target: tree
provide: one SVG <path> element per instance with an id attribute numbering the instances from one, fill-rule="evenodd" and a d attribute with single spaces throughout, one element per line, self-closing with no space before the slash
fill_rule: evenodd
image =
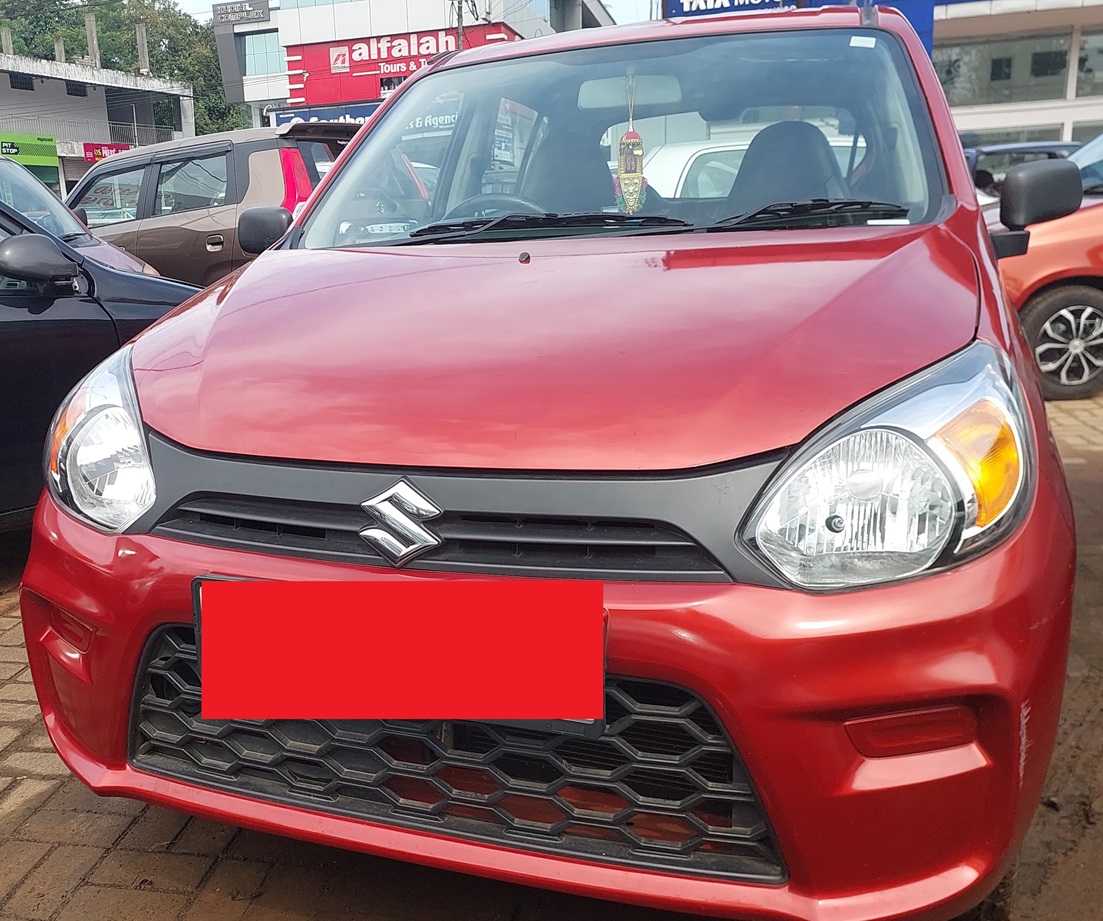
<path id="1" fill-rule="evenodd" d="M 247 126 L 248 120 L 244 106 L 226 102 L 212 25 L 201 23 L 178 7 L 174 0 L 98 0 L 88 5 L 70 0 L 0 0 L 0 23 L 11 28 L 15 53 L 47 59 L 54 58 L 54 36 L 62 36 L 69 55 L 87 54 L 84 20 L 85 9 L 93 9 L 97 18 L 97 34 L 102 66 L 133 73 L 139 69 L 135 30 L 139 22 L 146 22 L 150 59 L 150 70 L 154 76 L 189 83 L 193 89 L 196 131 L 201 134 Z M 158 106 L 158 124 L 171 125 L 172 117 L 166 106 Z"/>

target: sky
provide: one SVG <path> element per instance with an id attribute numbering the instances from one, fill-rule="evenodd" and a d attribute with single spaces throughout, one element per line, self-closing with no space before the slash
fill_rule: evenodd
<path id="1" fill-rule="evenodd" d="M 643 20 L 648 18 L 650 6 L 650 0 L 604 0 L 606 6 L 618 24 Z M 178 5 L 185 11 L 200 19 L 205 20 L 210 18 L 212 4 L 211 0 L 177 0 Z"/>

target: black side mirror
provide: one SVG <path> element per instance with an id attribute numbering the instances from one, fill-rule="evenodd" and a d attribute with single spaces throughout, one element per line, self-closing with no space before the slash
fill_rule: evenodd
<path id="1" fill-rule="evenodd" d="M 1079 167 L 1066 159 L 1047 159 L 1016 165 L 1007 172 L 1001 188 L 1000 215 L 1002 223 L 1012 231 L 1020 231 L 1033 224 L 1045 222 L 1066 216 L 1078 210 L 1082 201 L 1082 183 Z"/>
<path id="2" fill-rule="evenodd" d="M 88 225 L 88 216 L 85 207 L 78 207 L 72 211 L 79 221 L 87 227 Z"/>
<path id="3" fill-rule="evenodd" d="M 71 283 L 80 273 L 78 265 L 65 256 L 53 239 L 42 234 L 29 233 L 10 237 L 0 242 L 0 275 L 31 282 Z"/>
<path id="4" fill-rule="evenodd" d="M 260 254 L 284 236 L 290 227 L 293 219 L 292 214 L 282 207 L 257 207 L 247 209 L 238 218 L 238 243 L 243 251 L 250 254 Z"/>
<path id="5" fill-rule="evenodd" d="M 1023 255 L 1028 251 L 1030 235 L 1025 227 L 1066 216 L 1078 210 L 1082 201 L 1082 180 L 1079 168 L 1075 164 L 1064 159 L 1048 159 L 1016 165 L 1008 171 L 1002 184 L 1000 199 L 1000 222 L 1009 229 L 992 233 L 991 238 L 997 259 Z"/>

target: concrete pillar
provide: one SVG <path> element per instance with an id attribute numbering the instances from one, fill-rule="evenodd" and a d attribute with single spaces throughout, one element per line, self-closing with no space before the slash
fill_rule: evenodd
<path id="1" fill-rule="evenodd" d="M 183 137 L 195 137 L 195 124 L 194 101 L 193 96 L 180 96 L 181 129 Z M 191 89 L 189 86 L 189 93 Z"/>
<path id="2" fill-rule="evenodd" d="M 150 66 L 148 45 L 146 23 L 140 20 L 136 25 L 136 35 L 139 65 L 139 73 L 146 75 L 150 74 Z"/>
<path id="3" fill-rule="evenodd" d="M 64 40 L 62 36 L 55 36 L 54 43 L 55 60 L 64 63 L 66 59 L 65 54 Z"/>
<path id="4" fill-rule="evenodd" d="M 98 36 L 96 18 L 94 11 L 89 11 L 85 13 L 85 22 L 88 50 L 88 56 L 91 60 L 93 67 L 99 68 L 101 64 L 100 52 L 98 42 Z"/>
<path id="5" fill-rule="evenodd" d="M 582 30 L 583 26 L 583 13 L 582 0 L 568 0 L 564 13 L 564 31 Z"/>
<path id="6" fill-rule="evenodd" d="M 0 48 L 3 54 L 10 55 L 14 54 L 13 47 L 13 43 L 11 31 L 8 26 L 0 27 Z"/>

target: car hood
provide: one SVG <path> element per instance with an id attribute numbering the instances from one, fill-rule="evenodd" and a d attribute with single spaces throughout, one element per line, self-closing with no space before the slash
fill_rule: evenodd
<path id="1" fill-rule="evenodd" d="M 122 271 L 137 273 L 144 273 L 146 266 L 144 262 L 118 247 L 106 241 L 93 237 L 89 242 L 78 244 L 71 244 L 83 255 L 103 265 Z"/>
<path id="2" fill-rule="evenodd" d="M 186 447 L 229 454 L 394 466 L 562 470 L 660 470 L 706 465 L 793 445 L 844 408 L 968 344 L 975 334 L 978 312 L 976 266 L 968 249 L 941 226 L 926 226 L 550 240 L 350 250 L 269 252 L 139 337 L 133 353 L 137 390 L 147 425 Z"/>

